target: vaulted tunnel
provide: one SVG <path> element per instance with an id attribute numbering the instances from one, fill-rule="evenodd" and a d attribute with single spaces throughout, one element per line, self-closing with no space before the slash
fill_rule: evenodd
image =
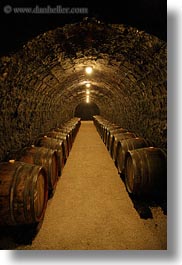
<path id="1" fill-rule="evenodd" d="M 74 116 L 77 117 L 81 118 L 81 120 L 92 120 L 94 115 L 100 115 L 100 111 L 98 107 L 95 103 L 91 102 L 84 102 L 79 104 L 78 104 L 75 110 L 75 112 Z"/>
<path id="2" fill-rule="evenodd" d="M 166 149 L 167 143 L 166 133 L 167 129 L 167 117 L 166 104 L 167 100 L 166 69 L 166 43 L 158 38 L 137 29 L 120 24 L 111 24 L 107 25 L 99 21 L 86 19 L 79 23 L 66 25 L 44 33 L 31 40 L 16 53 L 0 58 L 0 107 L 0 161 L 4 160 L 12 150 L 17 150 L 33 142 L 40 133 L 44 133 L 66 121 L 75 115 L 75 108 L 86 100 L 86 84 L 90 83 L 89 94 L 90 104 L 95 103 L 98 107 L 102 116 L 144 137 L 154 145 Z M 94 69 L 91 75 L 86 75 L 85 70 L 88 65 Z"/>

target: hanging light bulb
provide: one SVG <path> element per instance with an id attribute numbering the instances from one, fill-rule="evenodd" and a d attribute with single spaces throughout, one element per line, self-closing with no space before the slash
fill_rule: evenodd
<path id="1" fill-rule="evenodd" d="M 88 94 L 86 97 L 86 103 L 89 103 L 90 102 L 90 98 Z"/>
<path id="2" fill-rule="evenodd" d="M 86 83 L 86 87 L 88 88 L 92 85 L 90 83 Z"/>
<path id="3" fill-rule="evenodd" d="M 86 93 L 87 96 L 88 94 L 89 96 L 90 92 L 87 88 Z"/>
<path id="4" fill-rule="evenodd" d="M 87 74 L 91 74 L 93 70 L 93 68 L 89 66 L 85 68 L 85 70 Z"/>

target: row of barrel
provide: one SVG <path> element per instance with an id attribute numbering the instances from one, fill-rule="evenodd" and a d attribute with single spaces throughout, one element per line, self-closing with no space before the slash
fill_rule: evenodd
<path id="1" fill-rule="evenodd" d="M 43 219 L 47 205 L 47 202 L 54 194 L 56 186 L 68 157 L 81 123 L 81 119 L 75 117 L 70 120 L 59 127 L 51 130 L 45 135 L 39 135 L 37 139 L 35 140 L 33 145 L 23 148 L 14 154 L 9 161 L 0 163 L 0 226 L 9 225 L 17 225 L 32 224 L 41 222 Z"/>
<path id="2" fill-rule="evenodd" d="M 167 188 L 167 155 L 164 149 L 152 146 L 149 141 L 122 127 L 103 118 L 102 116 L 97 115 L 93 117 L 93 121 L 99 134 L 107 148 L 118 170 L 118 173 L 123 177 L 126 188 L 128 192 L 134 196 L 138 197 L 153 198 L 158 197 L 162 197 L 166 196 Z"/>

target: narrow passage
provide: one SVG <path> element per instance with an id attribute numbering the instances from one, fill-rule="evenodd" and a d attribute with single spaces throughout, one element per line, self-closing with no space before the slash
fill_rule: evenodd
<path id="1" fill-rule="evenodd" d="M 166 249 L 166 243 L 163 238 L 154 234 L 140 217 L 134 208 L 123 183 L 120 178 L 112 160 L 95 127 L 91 121 L 82 122 L 81 126 L 74 143 L 70 154 L 58 184 L 53 198 L 49 200 L 43 224 L 39 232 L 33 241 L 31 245 L 23 246 L 16 248 L 19 249 L 81 250 L 123 250 Z"/>

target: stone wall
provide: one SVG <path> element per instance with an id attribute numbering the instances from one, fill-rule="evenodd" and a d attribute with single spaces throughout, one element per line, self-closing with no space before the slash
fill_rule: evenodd
<path id="1" fill-rule="evenodd" d="M 0 58 L 0 161 L 4 160 L 12 151 L 20 149 L 24 146 L 31 144 L 40 133 L 44 133 L 74 116 L 76 106 L 85 100 L 85 82 L 89 81 L 91 85 L 90 92 L 91 101 L 98 105 L 101 115 L 142 136 L 151 141 L 153 145 L 166 148 L 167 142 L 166 134 L 167 130 L 167 83 L 166 64 L 167 60 L 166 49 L 166 43 L 156 37 L 133 28 L 122 25 L 107 25 L 99 21 L 86 19 L 79 23 L 67 25 L 44 33 L 31 40 L 16 53 Z M 92 76 L 87 76 L 84 71 L 86 65 L 91 65 L 94 69 Z"/>

